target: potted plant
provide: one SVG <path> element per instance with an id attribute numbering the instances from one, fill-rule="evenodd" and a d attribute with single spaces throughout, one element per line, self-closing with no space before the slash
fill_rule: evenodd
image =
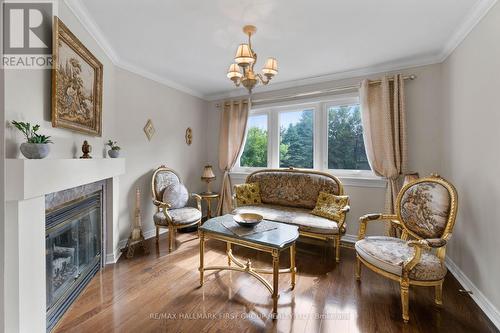
<path id="1" fill-rule="evenodd" d="M 118 146 L 116 141 L 108 140 L 107 144 L 106 145 L 110 147 L 110 151 L 109 149 L 108 154 L 111 158 L 117 158 L 120 156 L 120 152 L 121 148 Z"/>
<path id="2" fill-rule="evenodd" d="M 26 142 L 21 144 L 20 149 L 22 153 L 26 158 L 31 159 L 42 159 L 49 155 L 50 149 L 49 144 L 52 143 L 49 136 L 42 135 L 37 133 L 40 127 L 38 124 L 33 126 L 29 123 L 23 122 L 11 121 L 12 125 L 22 132 L 26 138 Z"/>

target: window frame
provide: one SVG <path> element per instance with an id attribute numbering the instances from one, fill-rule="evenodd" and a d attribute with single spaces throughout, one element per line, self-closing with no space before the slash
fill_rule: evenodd
<path id="1" fill-rule="evenodd" d="M 241 167 L 240 160 L 243 148 L 235 166 L 231 171 L 233 174 L 247 174 L 255 171 L 269 168 L 274 169 L 280 169 L 279 163 L 280 159 L 279 153 L 280 137 L 280 115 L 283 113 L 297 111 L 312 110 L 313 114 L 313 170 L 317 170 L 329 173 L 344 179 L 384 180 L 378 176 L 371 170 L 328 169 L 328 108 L 352 104 L 359 104 L 359 95 L 355 93 L 332 96 L 327 96 L 320 98 L 307 100 L 275 103 L 260 107 L 252 108 L 249 113 L 249 116 L 267 114 L 268 138 L 268 167 Z M 245 135 L 245 145 L 246 143 L 246 133 Z"/>

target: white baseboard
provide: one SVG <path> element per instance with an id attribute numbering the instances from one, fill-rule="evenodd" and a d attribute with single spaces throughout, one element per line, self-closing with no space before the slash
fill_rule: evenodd
<path id="1" fill-rule="evenodd" d="M 358 239 L 358 236 L 356 235 L 349 234 L 345 234 L 341 239 L 342 242 L 350 243 L 354 244 Z"/>
<path id="2" fill-rule="evenodd" d="M 500 330 L 500 312 L 487 298 L 475 285 L 455 263 L 450 257 L 446 257 L 446 265 L 450 271 L 463 287 L 464 289 L 472 292 L 471 297 L 474 301 L 481 309 L 497 328 Z"/>
<path id="3" fill-rule="evenodd" d="M 113 253 L 108 254 L 106 257 L 106 264 L 113 264 L 117 262 L 120 257 L 122 253 L 122 249 L 126 246 L 127 242 L 128 239 L 124 239 L 119 241 L 116 248 L 115 248 Z M 142 232 L 145 239 L 148 239 L 156 236 L 156 231 L 154 227 L 153 229 L 146 231 Z M 168 231 L 167 229 L 161 228 L 160 230 L 160 234 L 162 234 Z"/>

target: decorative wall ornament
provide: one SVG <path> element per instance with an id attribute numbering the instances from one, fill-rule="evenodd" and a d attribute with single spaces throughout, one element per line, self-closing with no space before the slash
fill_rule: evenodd
<path id="1" fill-rule="evenodd" d="M 92 146 L 88 144 L 88 141 L 86 140 L 84 140 L 82 147 L 82 149 L 83 155 L 79 158 L 84 159 L 91 159 L 90 153 L 92 150 Z"/>
<path id="2" fill-rule="evenodd" d="M 144 131 L 149 141 L 150 141 L 153 136 L 155 133 L 155 129 L 151 120 L 149 118 L 144 128 Z"/>
<path id="3" fill-rule="evenodd" d="M 102 100 L 103 66 L 99 61 L 62 22 L 58 17 L 54 17 L 53 32 L 53 58 L 52 81 L 52 126 L 65 128 L 91 135 L 102 136 Z"/>
<path id="4" fill-rule="evenodd" d="M 185 138 L 187 145 L 191 145 L 192 143 L 193 136 L 192 135 L 192 129 L 189 127 L 186 129 Z"/>

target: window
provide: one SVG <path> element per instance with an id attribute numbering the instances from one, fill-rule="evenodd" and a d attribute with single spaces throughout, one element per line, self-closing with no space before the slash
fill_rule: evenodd
<path id="1" fill-rule="evenodd" d="M 361 121 L 360 104 L 352 104 L 354 105 L 334 106 L 327 107 L 328 127 L 328 134 L 327 138 L 328 150 L 327 156 L 328 160 L 328 169 L 366 170 L 370 169 L 365 150 L 363 138 L 363 130 Z"/>
<path id="2" fill-rule="evenodd" d="M 314 169 L 330 172 L 338 176 L 348 177 L 369 178 L 376 177 L 370 169 L 364 145 L 361 113 L 358 96 L 352 95 L 343 95 L 334 99 L 326 97 L 321 101 L 309 103 L 299 103 L 292 105 L 280 104 L 271 107 L 251 110 L 249 119 L 245 146 L 237 167 L 232 171 L 239 172 L 248 172 L 255 168 L 285 168 L 289 167 Z"/>
<path id="3" fill-rule="evenodd" d="M 268 138 L 267 121 L 268 117 L 265 113 L 260 115 L 253 115 L 249 116 L 247 127 L 247 135 L 244 150 L 240 158 L 240 167 L 267 167 L 268 163 Z"/>
<path id="4" fill-rule="evenodd" d="M 313 110 L 305 110 L 303 111 L 281 112 L 280 115 L 280 127 L 279 166 L 283 168 L 287 167 L 306 168 L 313 168 L 313 139 L 314 141 L 313 132 Z"/>

